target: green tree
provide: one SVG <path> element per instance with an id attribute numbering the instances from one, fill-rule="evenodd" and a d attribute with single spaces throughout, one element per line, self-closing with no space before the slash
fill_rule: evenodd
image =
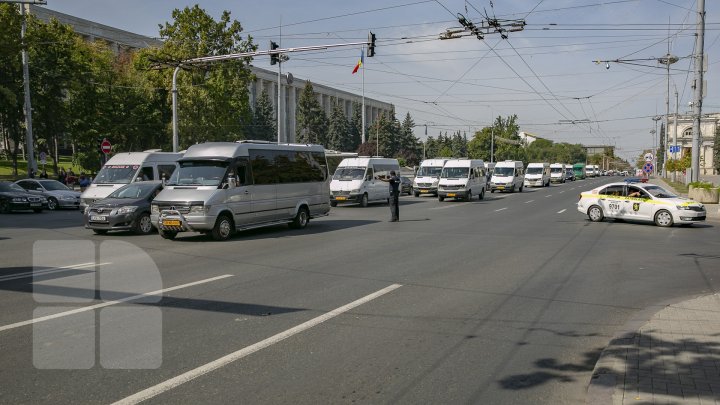
<path id="1" fill-rule="evenodd" d="M 353 109 L 351 118 L 349 124 L 349 132 L 350 136 L 347 151 L 357 150 L 362 141 L 362 105 L 358 103 L 353 103 Z"/>
<path id="2" fill-rule="evenodd" d="M 252 111 L 250 107 L 248 85 L 252 78 L 248 67 L 251 57 L 226 61 L 200 67 L 193 67 L 178 74 L 178 107 L 180 142 L 184 147 L 202 141 L 220 141 L 244 139 L 251 133 Z M 242 25 L 236 20 L 231 20 L 229 11 L 223 11 L 217 22 L 206 11 L 195 5 L 172 11 L 173 21 L 161 25 L 159 33 L 164 45 L 158 49 L 142 49 L 136 64 L 136 69 L 148 69 L 147 75 L 155 87 L 170 88 L 173 69 L 149 70 L 160 62 L 166 64 L 197 57 L 245 52 L 257 49 L 250 37 L 242 38 Z M 168 122 L 168 135 L 171 129 Z"/>
<path id="3" fill-rule="evenodd" d="M 277 130 L 276 121 L 274 117 L 273 107 L 268 94 L 266 90 L 263 90 L 260 95 L 257 101 L 253 112 L 252 131 L 252 138 L 257 140 L 276 141 L 277 139 Z"/>
<path id="4" fill-rule="evenodd" d="M 304 88 L 301 93 L 298 102 L 296 112 L 296 138 L 299 143 L 314 143 L 323 145 L 327 145 L 327 118 L 318 101 L 310 81 L 307 81 Z"/>
<path id="5" fill-rule="evenodd" d="M 350 150 L 352 142 L 350 135 L 350 125 L 345 115 L 343 106 L 335 100 L 329 121 L 328 132 L 328 148 L 340 151 L 345 151 Z"/>
<path id="6" fill-rule="evenodd" d="M 14 4 L 0 3 L 0 134 L 5 142 L 5 147 L 9 147 L 12 142 L 11 156 L 14 176 L 18 174 L 17 167 L 18 155 L 24 132 L 21 123 L 24 118 L 23 110 L 22 75 L 22 69 L 20 55 L 22 49 L 20 40 L 21 18 L 18 7 Z"/>

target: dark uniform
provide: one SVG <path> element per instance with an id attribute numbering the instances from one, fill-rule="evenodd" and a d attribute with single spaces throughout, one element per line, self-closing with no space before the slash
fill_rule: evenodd
<path id="1" fill-rule="evenodd" d="M 391 219 L 391 222 L 399 222 L 399 200 L 401 180 L 399 176 L 397 176 L 395 172 L 391 171 L 391 175 L 387 181 L 389 182 Z"/>

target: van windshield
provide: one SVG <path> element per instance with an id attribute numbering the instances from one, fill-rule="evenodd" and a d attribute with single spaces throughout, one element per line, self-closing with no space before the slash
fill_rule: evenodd
<path id="1" fill-rule="evenodd" d="M 542 174 L 543 172 L 543 168 L 541 167 L 531 167 L 527 169 L 526 174 Z"/>
<path id="2" fill-rule="evenodd" d="M 180 161 L 178 169 L 173 174 L 168 184 L 177 185 L 189 185 L 212 186 L 217 186 L 221 184 L 227 169 L 229 163 L 224 161 Z"/>
<path id="3" fill-rule="evenodd" d="M 335 172 L 333 176 L 334 180 L 346 181 L 357 180 L 364 180 L 365 168 L 357 167 L 339 167 Z"/>
<path id="4" fill-rule="evenodd" d="M 105 165 L 100 171 L 93 181 L 96 184 L 128 184 L 134 179 L 139 167 L 138 165 Z"/>
<path id="5" fill-rule="evenodd" d="M 510 167 L 496 167 L 493 173 L 495 176 L 499 176 L 503 177 L 512 176 L 514 175 L 514 168 Z"/>
<path id="6" fill-rule="evenodd" d="M 426 166 L 420 168 L 417 173 L 416 176 L 421 177 L 436 177 L 440 176 L 442 169 L 442 167 L 432 167 Z"/>
<path id="7" fill-rule="evenodd" d="M 464 178 L 468 177 L 469 168 L 465 167 L 446 167 L 442 169 L 441 176 L 443 178 Z"/>
<path id="8" fill-rule="evenodd" d="M 563 173 L 564 171 L 564 169 L 560 167 L 553 167 L 555 168 L 551 168 L 551 173 Z"/>

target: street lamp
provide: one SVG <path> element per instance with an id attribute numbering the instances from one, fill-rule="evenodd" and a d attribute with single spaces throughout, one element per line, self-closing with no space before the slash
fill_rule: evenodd
<path id="1" fill-rule="evenodd" d="M 660 64 L 666 65 L 667 77 L 666 109 L 665 122 L 664 144 L 663 157 L 664 155 L 662 172 L 663 176 L 667 177 L 666 165 L 667 161 L 668 141 L 669 109 L 670 95 L 670 65 L 674 63 L 678 62 L 679 58 L 676 56 L 670 54 L 669 49 L 669 42 L 668 45 L 668 53 L 663 57 L 657 59 Z"/>
<path id="2" fill-rule="evenodd" d="M 657 173 L 657 167 L 656 169 L 658 156 L 657 157 L 658 147 L 657 142 L 658 144 L 658 142 L 656 134 L 657 134 L 657 129 L 658 121 L 662 120 L 662 116 L 656 116 L 651 119 L 655 122 L 655 129 L 650 131 L 652 135 L 653 133 L 653 146 L 654 162 L 654 166 L 653 170 Z"/>

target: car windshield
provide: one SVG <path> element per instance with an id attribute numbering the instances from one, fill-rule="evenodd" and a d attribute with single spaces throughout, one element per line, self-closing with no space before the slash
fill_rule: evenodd
<path id="1" fill-rule="evenodd" d="M 417 173 L 416 177 L 436 177 L 440 176 L 442 169 L 442 167 L 431 167 L 427 166 L 425 167 L 421 167 Z"/>
<path id="2" fill-rule="evenodd" d="M 58 181 L 54 180 L 41 180 L 40 182 L 43 187 L 47 190 L 52 191 L 58 191 L 60 190 L 65 191 L 69 190 L 69 188 L 63 184 Z"/>
<path id="3" fill-rule="evenodd" d="M 441 176 L 443 178 L 464 178 L 468 177 L 469 168 L 463 167 L 445 167 L 442 169 Z"/>
<path id="4" fill-rule="evenodd" d="M 661 187 L 657 186 L 647 186 L 646 185 L 645 190 L 654 197 L 657 198 L 677 198 L 677 196 L 672 193 L 667 191 Z"/>
<path id="5" fill-rule="evenodd" d="M 335 172 L 333 176 L 333 180 L 347 181 L 356 180 L 360 180 L 364 179 L 365 169 L 360 167 L 339 167 Z"/>
<path id="6" fill-rule="evenodd" d="M 155 183 L 149 183 L 145 184 L 141 182 L 133 183 L 123 187 L 110 194 L 107 198 L 135 199 L 140 199 L 149 197 L 152 192 L 153 192 L 158 185 Z"/>
<path id="7" fill-rule="evenodd" d="M 96 184 L 128 184 L 133 180 L 139 168 L 139 165 L 105 165 L 100 171 L 93 181 Z"/>
<path id="8" fill-rule="evenodd" d="M 543 168 L 539 167 L 532 167 L 527 169 L 526 174 L 542 174 L 543 170 Z"/>
<path id="9" fill-rule="evenodd" d="M 514 174 L 514 168 L 510 167 L 496 167 L 494 170 L 493 174 L 496 176 L 506 177 L 507 176 L 513 176 Z"/>
<path id="10" fill-rule="evenodd" d="M 21 192 L 25 193 L 26 191 L 21 187 L 16 184 L 12 183 L 0 183 L 0 192 Z"/>
<path id="11" fill-rule="evenodd" d="M 557 167 L 555 168 L 551 168 L 551 173 L 563 173 L 565 169 Z"/>
<path id="12" fill-rule="evenodd" d="M 222 161 L 205 160 L 201 161 L 180 161 L 178 169 L 173 174 L 168 184 L 177 185 L 189 185 L 212 186 L 216 186 L 220 185 L 222 181 L 228 166 L 228 162 Z"/>

